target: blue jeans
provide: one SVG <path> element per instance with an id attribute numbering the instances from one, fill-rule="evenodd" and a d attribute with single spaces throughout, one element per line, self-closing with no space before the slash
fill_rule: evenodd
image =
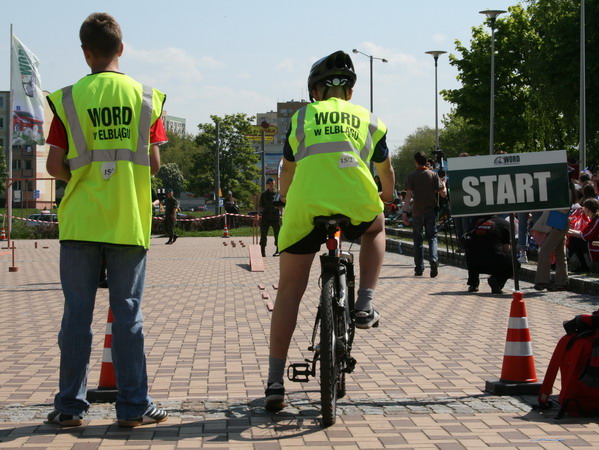
<path id="1" fill-rule="evenodd" d="M 60 255 L 60 273 L 63 292 L 65 298 L 64 311 L 58 341 L 61 352 L 59 390 L 54 402 L 56 409 L 65 414 L 81 415 L 90 407 L 86 399 L 87 378 L 92 341 L 92 324 L 95 301 L 103 255 L 105 256 L 109 289 L 109 301 L 114 317 L 112 325 L 112 357 L 118 388 L 116 410 L 118 419 L 130 419 L 141 417 L 152 403 L 148 393 L 143 327 L 141 308 L 146 266 L 146 249 L 138 246 L 128 246 L 78 241 L 62 241 Z"/>
<path id="2" fill-rule="evenodd" d="M 415 250 L 414 256 L 415 266 L 415 272 L 424 272 L 423 228 L 424 228 L 425 236 L 429 244 L 429 262 L 438 263 L 437 238 L 436 218 L 437 214 L 435 210 L 433 210 L 423 216 L 412 216 L 413 234 L 413 238 Z"/>
<path id="3" fill-rule="evenodd" d="M 528 224 L 529 212 L 517 212 L 518 226 L 518 237 L 517 248 L 520 249 L 528 250 L 528 241 L 529 235 Z M 536 222 L 543 213 L 538 211 L 532 213 L 532 223 Z"/>

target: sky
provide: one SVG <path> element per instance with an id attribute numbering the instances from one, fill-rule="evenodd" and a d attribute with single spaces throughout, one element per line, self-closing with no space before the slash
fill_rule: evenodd
<path id="1" fill-rule="evenodd" d="M 344 50 L 352 55 L 358 78 L 352 101 L 370 109 L 370 61 L 367 56 L 352 53 L 353 48 L 389 62 L 373 61 L 373 110 L 388 126 L 387 140 L 391 150 L 401 146 L 407 137 L 423 126 L 435 127 L 435 97 L 438 101 L 440 128 L 442 116 L 450 111 L 451 105 L 436 95 L 434 60 L 426 51 L 443 50 L 449 53 L 439 57 L 437 76 L 438 90 L 458 88 L 457 72 L 449 63 L 448 54 L 456 54 L 455 40 L 469 47 L 472 27 L 483 25 L 486 17 L 478 11 L 489 9 L 506 10 L 519 0 L 449 0 L 305 1 L 179 0 L 173 2 L 150 0 L 84 0 L 31 0 L 27 2 L 4 1 L 0 11 L 0 90 L 9 90 L 10 42 L 10 23 L 15 34 L 39 59 L 43 89 L 51 92 L 73 83 L 90 72 L 82 56 L 78 34 L 81 23 L 91 12 L 102 11 L 112 14 L 122 26 L 125 50 L 120 62 L 120 70 L 168 95 L 165 108 L 169 115 L 186 118 L 187 132 L 195 134 L 199 123 L 211 122 L 210 116 L 243 113 L 250 115 L 275 110 L 278 102 L 307 99 L 306 79 L 311 66 L 316 60 L 337 50 Z"/>

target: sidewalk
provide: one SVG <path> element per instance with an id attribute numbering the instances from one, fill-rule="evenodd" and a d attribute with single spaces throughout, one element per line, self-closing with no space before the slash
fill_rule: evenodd
<path id="1" fill-rule="evenodd" d="M 530 408 L 536 399 L 529 397 L 495 397 L 482 392 L 486 381 L 500 377 L 511 295 L 492 295 L 483 280 L 479 294 L 467 294 L 465 269 L 441 265 L 438 278 L 414 277 L 412 257 L 388 251 L 375 298 L 382 315 L 381 328 L 357 333 L 354 355 L 358 362 L 356 371 L 348 377 L 347 396 L 339 402 L 338 424 L 325 430 L 320 427 L 319 382 L 286 383 L 290 406 L 277 415 L 263 410 L 264 379 L 267 371 L 270 316 L 266 304 L 275 300 L 279 258 L 265 258 L 266 272 L 249 272 L 248 249 L 238 243 L 251 244 L 251 238 L 179 238 L 175 245 L 166 246 L 163 239 L 153 239 L 149 254 L 144 309 L 148 369 L 152 397 L 172 415 L 166 423 L 129 430 L 116 427 L 112 405 L 93 404 L 84 427 L 64 429 L 42 423 L 52 404 L 58 381 L 59 353 L 56 342 L 62 310 L 62 297 L 58 273 L 59 242 L 49 241 L 16 241 L 15 265 L 19 272 L 9 273 L 11 254 L 0 242 L 0 402 L 0 448 L 38 447 L 43 448 L 260 448 L 407 448 L 448 449 L 494 447 L 570 448 L 599 446 L 598 419 L 570 418 L 554 421 L 555 411 L 540 414 Z M 561 322 L 599 307 L 598 298 L 569 292 L 538 293 L 524 280 L 520 285 L 525 297 L 538 377 L 541 381 L 551 353 L 562 332 Z M 318 264 L 315 264 L 290 351 L 290 362 L 302 362 L 308 347 L 318 295 Z M 89 387 L 97 387 L 106 320 L 108 290 L 98 291 Z"/>

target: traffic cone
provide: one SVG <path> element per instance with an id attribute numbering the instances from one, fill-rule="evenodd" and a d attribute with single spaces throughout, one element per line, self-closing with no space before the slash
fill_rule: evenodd
<path id="1" fill-rule="evenodd" d="M 525 305 L 522 292 L 514 292 L 511 307 L 500 381 L 486 382 L 486 390 L 499 395 L 524 395 L 528 394 L 533 395 L 538 394 L 541 385 L 536 376 L 534 361 Z"/>
<path id="2" fill-rule="evenodd" d="M 225 238 L 229 238 L 230 236 L 229 237 L 228 227 L 226 223 L 224 225 L 224 233 L 222 237 Z"/>
<path id="3" fill-rule="evenodd" d="M 91 389 L 87 391 L 87 400 L 91 403 L 110 403 L 116 401 L 118 391 L 112 358 L 111 348 L 112 346 L 112 329 L 113 315 L 111 310 L 109 307 L 104 346 L 99 384 L 97 389 Z"/>
<path id="4" fill-rule="evenodd" d="M 0 237 L 0 241 L 2 241 L 6 240 L 6 234 L 4 226 L 2 226 L 1 231 Z"/>

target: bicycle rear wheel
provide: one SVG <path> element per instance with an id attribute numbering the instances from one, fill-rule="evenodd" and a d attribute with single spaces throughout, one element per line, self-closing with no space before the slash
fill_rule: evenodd
<path id="1" fill-rule="evenodd" d="M 323 425 L 327 427 L 334 424 L 336 420 L 336 406 L 339 376 L 339 367 L 337 363 L 337 350 L 336 352 L 337 341 L 333 311 L 333 303 L 335 295 L 335 279 L 333 275 L 329 273 L 324 273 L 323 275 L 321 296 L 320 301 L 320 312 L 321 316 L 320 327 L 320 373 L 321 395 L 321 406 L 323 421 Z"/>

